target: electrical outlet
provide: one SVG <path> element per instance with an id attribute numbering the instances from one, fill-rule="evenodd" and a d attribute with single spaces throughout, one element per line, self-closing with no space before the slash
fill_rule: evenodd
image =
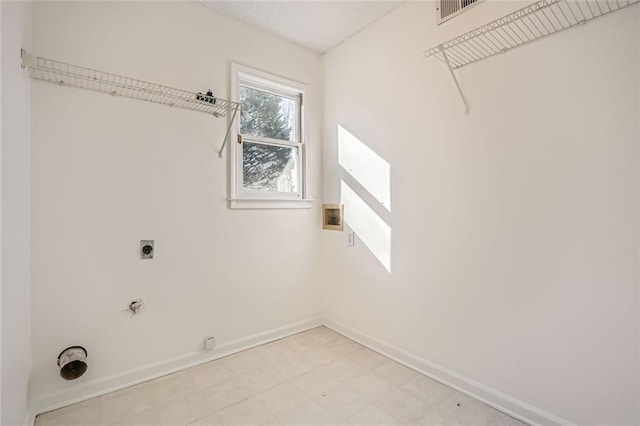
<path id="1" fill-rule="evenodd" d="M 204 350 L 209 351 L 214 349 L 215 347 L 215 337 L 206 337 L 204 340 Z"/>
<path id="2" fill-rule="evenodd" d="M 355 235 L 353 231 L 349 230 L 347 233 L 347 246 L 354 246 Z"/>

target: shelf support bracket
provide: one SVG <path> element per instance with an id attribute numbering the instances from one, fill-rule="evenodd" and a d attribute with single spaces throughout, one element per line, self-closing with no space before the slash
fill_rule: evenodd
<path id="1" fill-rule="evenodd" d="M 238 111 L 240 107 L 239 103 L 235 107 L 230 121 L 224 138 L 223 143 L 218 153 L 219 158 L 222 158 L 222 154 L 226 145 L 227 141 L 229 138 L 231 131 L 231 129 L 235 120 Z"/>
<path id="2" fill-rule="evenodd" d="M 441 45 L 439 47 L 442 54 L 445 62 L 453 79 L 462 101 L 465 107 L 465 115 L 470 115 L 470 110 L 469 105 L 459 83 L 459 82 L 452 67 L 448 57 L 446 53 L 446 49 Z"/>
<path id="3" fill-rule="evenodd" d="M 24 69 L 28 67 L 36 67 L 37 65 L 37 61 L 36 56 L 29 53 L 23 49 L 21 47 L 21 68 Z"/>

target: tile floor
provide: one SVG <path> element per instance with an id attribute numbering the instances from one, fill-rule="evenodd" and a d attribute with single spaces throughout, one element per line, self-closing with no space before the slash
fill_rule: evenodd
<path id="1" fill-rule="evenodd" d="M 95 425 L 124 426 L 143 425 L 147 426 L 256 424 L 265 425 L 459 425 L 524 426 L 520 422 L 481 403 L 411 370 L 324 327 L 318 328 L 167 376 L 37 416 L 36 426 L 91 426 Z"/>

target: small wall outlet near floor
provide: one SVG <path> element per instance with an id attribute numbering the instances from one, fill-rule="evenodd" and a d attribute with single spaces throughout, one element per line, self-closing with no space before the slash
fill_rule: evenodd
<path id="1" fill-rule="evenodd" d="M 215 347 L 215 337 L 206 337 L 204 340 L 204 350 L 209 351 L 214 349 Z"/>
<path id="2" fill-rule="evenodd" d="M 354 246 L 355 238 L 355 234 L 352 230 L 348 230 L 346 234 L 347 238 L 347 246 Z"/>

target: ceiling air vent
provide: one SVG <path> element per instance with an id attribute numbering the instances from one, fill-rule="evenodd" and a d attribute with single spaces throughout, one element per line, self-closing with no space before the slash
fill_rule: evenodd
<path id="1" fill-rule="evenodd" d="M 438 0 L 436 4 L 436 8 L 437 24 L 440 24 L 456 16 L 465 11 L 472 6 L 479 3 L 484 0 Z"/>

